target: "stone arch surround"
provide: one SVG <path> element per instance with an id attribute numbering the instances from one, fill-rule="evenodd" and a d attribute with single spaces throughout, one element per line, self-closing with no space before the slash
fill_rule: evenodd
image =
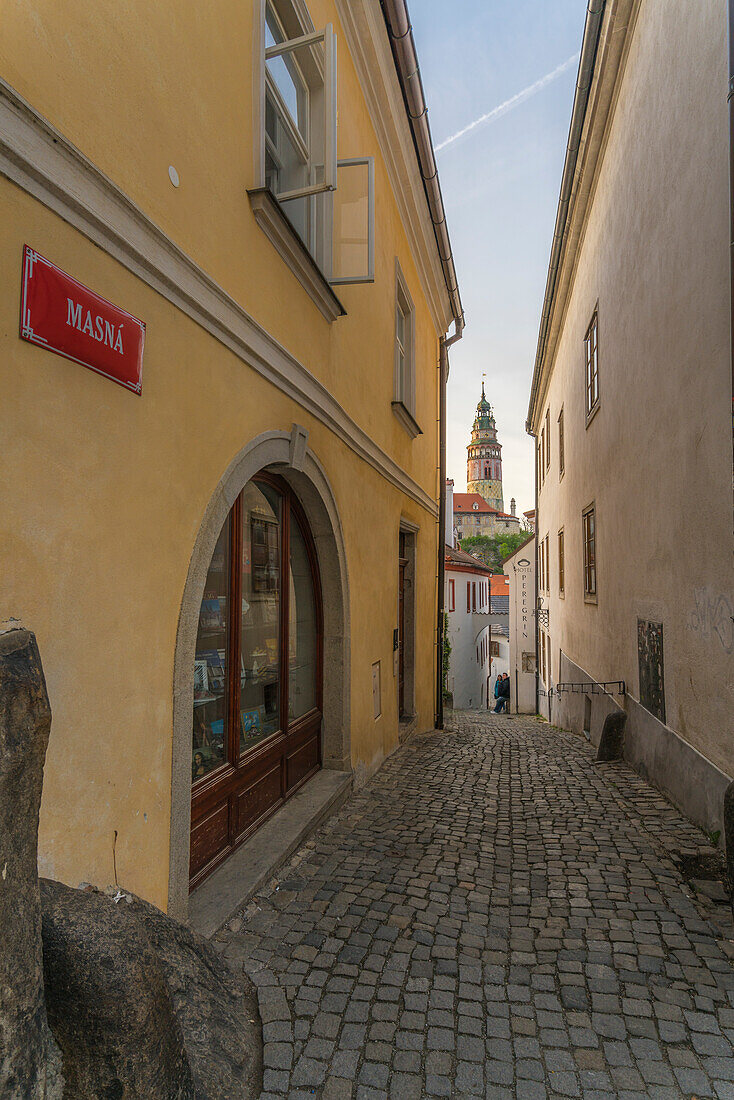
<path id="1" fill-rule="evenodd" d="M 342 529 L 333 492 L 318 459 L 307 446 L 308 432 L 295 424 L 291 433 L 273 430 L 262 433 L 246 445 L 231 462 L 210 498 L 193 548 L 181 603 L 174 658 L 172 769 L 168 913 L 184 922 L 188 916 L 191 795 L 191 722 L 195 649 L 200 607 L 211 556 L 225 520 L 238 494 L 256 473 L 268 468 L 290 482 L 307 516 L 315 544 L 321 577 L 324 626 L 322 757 L 324 769 L 351 771 L 350 721 L 350 645 L 348 571 Z"/>

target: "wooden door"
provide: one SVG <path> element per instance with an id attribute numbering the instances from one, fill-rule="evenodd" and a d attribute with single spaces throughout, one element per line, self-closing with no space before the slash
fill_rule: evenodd
<path id="1" fill-rule="evenodd" d="M 406 551 L 405 544 L 405 535 L 401 532 L 399 536 L 399 578 L 398 601 L 398 688 L 399 718 L 403 717 L 405 713 L 405 575 L 408 561 L 405 555 Z"/>
<path id="2" fill-rule="evenodd" d="M 192 760 L 192 820 L 190 862 L 191 887 L 195 887 L 321 766 L 322 618 L 320 581 L 315 550 L 306 519 L 288 484 L 281 479 L 264 473 L 249 482 L 235 502 L 214 551 L 201 608 L 196 652 Z"/>

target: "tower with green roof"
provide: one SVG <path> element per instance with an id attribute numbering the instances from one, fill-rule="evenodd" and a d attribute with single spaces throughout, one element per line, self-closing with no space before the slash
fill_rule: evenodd
<path id="1" fill-rule="evenodd" d="M 485 395 L 483 382 L 481 398 L 477 406 L 477 414 L 473 424 L 471 441 L 468 445 L 467 472 L 467 492 L 478 494 L 492 507 L 504 512 L 502 474 L 501 446 L 497 440 L 497 432 L 493 411 Z"/>

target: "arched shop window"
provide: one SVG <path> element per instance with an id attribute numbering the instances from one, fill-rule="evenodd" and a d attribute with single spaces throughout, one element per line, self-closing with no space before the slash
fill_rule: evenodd
<path id="1" fill-rule="evenodd" d="M 264 472 L 249 482 L 235 501 L 214 549 L 201 606 L 195 658 L 192 740 L 192 800 L 191 881 L 194 886 L 320 767 L 321 759 L 322 665 L 322 623 L 320 586 L 315 549 L 305 516 L 288 483 Z"/>

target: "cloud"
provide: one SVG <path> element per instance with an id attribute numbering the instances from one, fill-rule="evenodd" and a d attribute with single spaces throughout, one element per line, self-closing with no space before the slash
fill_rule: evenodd
<path id="1" fill-rule="evenodd" d="M 536 94 L 565 72 L 580 60 L 578 52 L 559 65 L 553 70 L 488 112 L 482 115 L 434 147 L 435 151 L 439 152 L 457 141 L 465 135 L 479 127 L 496 120 Z"/>

